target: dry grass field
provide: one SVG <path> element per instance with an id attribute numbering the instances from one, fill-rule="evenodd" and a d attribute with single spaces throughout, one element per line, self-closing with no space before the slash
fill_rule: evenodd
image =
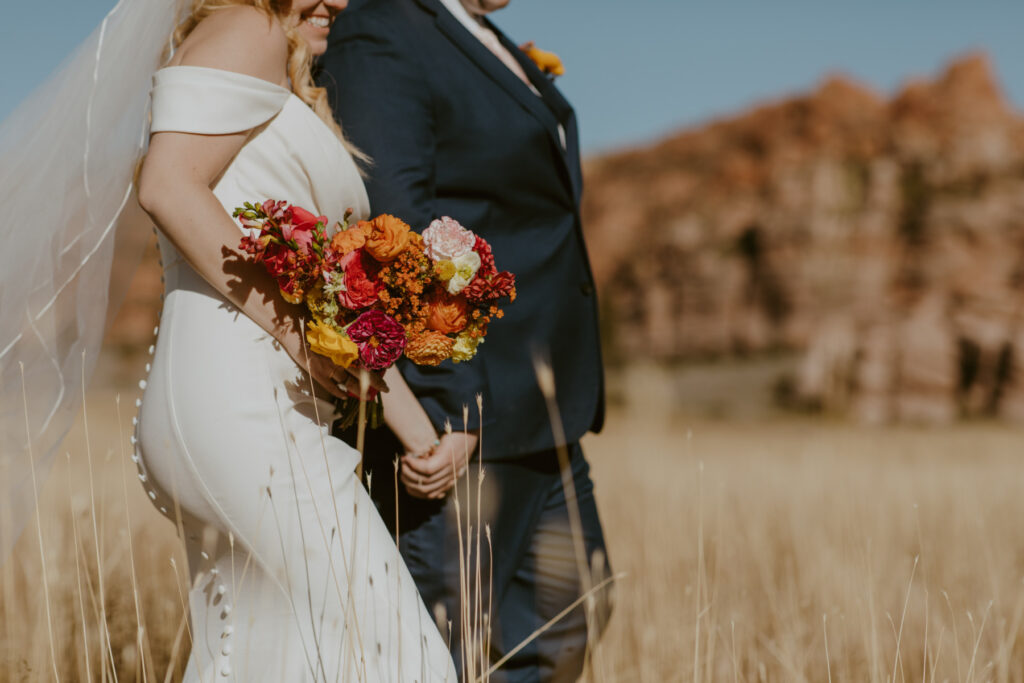
<path id="1" fill-rule="evenodd" d="M 878 683 L 890 681 L 1024 682 L 1024 465 L 1024 441 L 1018 431 L 995 425 L 971 425 L 938 431 L 910 428 L 868 430 L 816 421 L 694 422 L 638 412 L 614 412 L 606 434 L 586 440 L 615 570 L 627 574 L 617 588 L 615 614 L 595 657 L 593 681 L 835 681 Z M 122 396 L 120 431 L 112 391 L 95 391 L 88 402 L 94 485 L 91 495 L 82 424 L 64 446 L 75 455 L 70 471 L 62 456 L 43 492 L 42 534 L 46 561 L 45 581 L 34 522 L 0 573 L 0 681 L 50 681 L 56 665 L 62 681 L 100 681 L 101 659 L 115 662 L 119 681 L 175 681 L 189 644 L 179 588 L 185 565 L 172 526 L 148 504 L 125 452 L 135 395 Z M 109 625 L 110 647 L 100 651 L 100 617 Z"/>

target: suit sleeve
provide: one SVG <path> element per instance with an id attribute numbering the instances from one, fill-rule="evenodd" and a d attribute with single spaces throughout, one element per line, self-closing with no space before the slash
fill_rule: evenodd
<path id="1" fill-rule="evenodd" d="M 356 11 L 343 18 L 333 31 L 329 48 L 320 61 L 319 82 L 327 88 L 334 112 L 348 139 L 372 160 L 366 167 L 366 185 L 373 214 L 390 213 L 409 223 L 419 233 L 438 216 L 436 184 L 436 147 L 433 93 L 411 46 L 395 35 L 394 27 L 385 26 Z M 490 400 L 482 357 L 478 355 L 472 362 L 457 364 L 447 361 L 437 368 L 418 366 L 403 358 L 398 367 L 439 433 L 449 419 L 455 431 L 463 429 L 463 406 L 470 406 L 468 428 L 474 430 L 482 426 L 476 409 L 476 394 L 483 394 L 485 403 Z"/>
<path id="2" fill-rule="evenodd" d="M 365 183 L 374 214 L 390 213 L 401 218 L 418 230 L 427 226 L 435 214 L 434 156 L 435 148 L 431 95 L 414 58 L 406 54 L 383 26 L 377 24 L 360 11 L 339 20 L 338 29 L 332 32 L 330 46 L 320 60 L 319 81 L 327 88 L 334 113 L 349 140 L 371 159 L 364 167 L 367 172 Z"/>

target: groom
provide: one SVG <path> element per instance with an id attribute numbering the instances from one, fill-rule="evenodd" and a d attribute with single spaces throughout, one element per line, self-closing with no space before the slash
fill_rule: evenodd
<path id="1" fill-rule="evenodd" d="M 403 449 L 386 427 L 368 434 L 366 458 L 379 508 L 400 533 L 400 548 L 429 609 L 441 605 L 454 624 L 450 636 L 459 662 L 460 611 L 459 546 L 451 463 L 459 470 L 482 438 L 486 488 L 483 515 L 493 538 L 493 565 L 483 571 L 484 592 L 492 576 L 493 664 L 607 575 L 606 553 L 588 465 L 577 441 L 588 431 L 599 431 L 604 419 L 604 388 L 594 283 L 586 254 L 580 217 L 581 173 L 575 113 L 550 79 L 485 17 L 509 0 L 365 0 L 355 3 L 336 21 L 319 79 L 331 92 L 331 103 L 351 142 L 370 157 L 366 181 L 373 214 L 392 213 L 420 231 L 440 216 L 451 216 L 491 243 L 499 269 L 516 273 L 518 297 L 492 325 L 474 361 L 431 368 L 402 363 L 401 371 L 442 439 L 431 457 L 403 459 L 396 520 L 392 461 Z M 495 681 L 573 681 L 581 674 L 589 628 L 583 608 L 577 608 L 516 654 L 491 679 Z M 558 411 L 566 440 L 559 445 L 535 372 L 534 357 L 546 358 L 553 371 Z M 595 638 L 608 617 L 608 590 L 598 592 L 589 630 Z M 556 447 L 565 445 L 569 460 L 564 473 L 574 486 L 564 487 Z M 463 405 L 471 406 L 467 434 L 442 435 L 447 420 L 457 432 L 463 431 Z M 466 478 L 460 484 L 463 530 L 466 523 Z M 477 481 L 473 460 L 468 479 L 475 494 Z M 483 398 L 483 420 L 477 413 L 477 394 Z M 580 521 L 570 519 L 570 504 Z"/>

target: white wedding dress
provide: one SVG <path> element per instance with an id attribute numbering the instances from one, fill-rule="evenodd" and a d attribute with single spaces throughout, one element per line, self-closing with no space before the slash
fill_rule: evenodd
<path id="1" fill-rule="evenodd" d="M 333 405 L 311 395 L 308 377 L 271 337 L 204 281 L 160 236 L 166 293 L 159 334 L 137 427 L 139 476 L 155 505 L 173 521 L 180 508 L 193 585 L 190 594 L 192 650 L 185 682 L 392 681 L 396 683 L 457 681 L 451 657 L 394 544 L 354 470 L 360 457 L 353 448 L 330 435 Z M 216 135 L 256 129 L 213 190 L 228 212 L 245 201 L 286 200 L 337 221 L 350 206 L 358 219 L 368 215 L 368 200 L 354 161 L 332 131 L 290 90 L 250 76 L 209 68 L 169 67 L 156 72 L 152 94 L 152 130 Z"/>

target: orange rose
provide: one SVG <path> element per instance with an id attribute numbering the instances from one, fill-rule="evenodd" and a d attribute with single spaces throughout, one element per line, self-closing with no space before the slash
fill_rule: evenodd
<path id="1" fill-rule="evenodd" d="M 446 359 L 450 358 L 455 341 L 440 332 L 426 331 L 411 338 L 406 345 L 405 354 L 412 362 L 418 365 L 437 366 Z"/>
<path id="2" fill-rule="evenodd" d="M 450 296 L 442 294 L 434 294 L 427 301 L 427 316 L 426 323 L 428 329 L 445 334 L 451 334 L 461 332 L 468 325 L 468 304 L 464 296 Z"/>
<path id="3" fill-rule="evenodd" d="M 331 244 L 332 249 L 341 257 L 364 246 L 366 242 L 366 233 L 358 225 L 336 233 L 332 239 Z"/>
<path id="4" fill-rule="evenodd" d="M 383 262 L 391 262 L 408 247 L 410 242 L 410 228 L 406 223 L 395 217 L 384 213 L 369 222 L 370 230 L 366 240 L 366 251 L 377 260 Z"/>

